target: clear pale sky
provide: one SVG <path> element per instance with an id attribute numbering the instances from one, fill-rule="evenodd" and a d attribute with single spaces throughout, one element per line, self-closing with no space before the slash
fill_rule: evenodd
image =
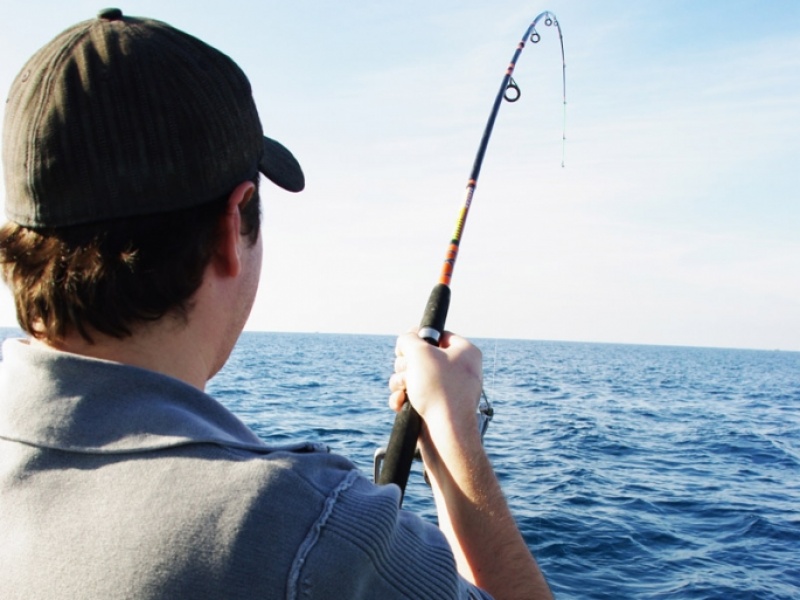
<path id="1" fill-rule="evenodd" d="M 447 327 L 469 336 L 800 350 L 800 1 L 760 1 L 438 0 L 347 2 L 264 0 L 206 2 L 132 0 L 119 5 L 126 14 L 159 18 L 202 38 L 232 56 L 250 76 L 266 132 L 291 148 L 305 168 L 308 189 L 297 197 L 263 184 L 265 271 L 248 329 L 395 334 L 417 323 L 444 256 L 478 144 L 507 63 L 531 20 L 544 9 L 555 12 L 563 28 L 567 67 L 566 166 L 561 168 L 562 103 L 560 54 L 556 29 L 541 27 L 542 41 L 525 47 L 515 73 L 522 99 L 501 107 L 472 206 L 452 284 L 453 298 Z M 18 70 L 33 52 L 66 27 L 94 16 L 103 5 L 83 1 L 9 0 L 0 11 L 0 86 L 5 94 Z M 0 325 L 15 324 L 9 292 L 0 293 Z"/>

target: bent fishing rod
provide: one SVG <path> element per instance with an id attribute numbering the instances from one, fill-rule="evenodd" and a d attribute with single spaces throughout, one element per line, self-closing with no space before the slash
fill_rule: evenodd
<path id="1" fill-rule="evenodd" d="M 555 15 L 547 10 L 537 16 L 529 26 L 518 45 L 507 68 L 487 122 L 467 184 L 465 199 L 459 213 L 454 233 L 448 246 L 438 282 L 431 291 L 419 328 L 419 336 L 432 345 L 438 346 L 443 333 L 451 296 L 450 284 L 464 228 L 486 151 L 500 105 L 504 99 L 509 102 L 515 102 L 520 98 L 521 92 L 512 75 L 519 57 L 528 40 L 537 44 L 541 38 L 535 27 L 543 19 L 546 26 L 557 27 L 561 47 L 562 67 L 562 86 L 564 110 L 564 128 L 566 111 L 565 61 L 562 31 Z M 396 417 L 387 447 L 375 453 L 375 478 L 378 484 L 396 483 L 400 488 L 402 499 L 415 455 L 417 443 L 422 424 L 421 418 L 406 398 L 405 404 Z M 483 395 L 480 427 L 483 434 L 491 416 L 491 408 Z M 563 160 L 565 134 L 562 132 L 562 168 Z"/>

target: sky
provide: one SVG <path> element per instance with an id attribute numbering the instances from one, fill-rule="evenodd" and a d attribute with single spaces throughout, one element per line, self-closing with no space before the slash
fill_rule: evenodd
<path id="1" fill-rule="evenodd" d="M 247 329 L 269 331 L 398 334 L 417 324 L 441 266 L 486 121 L 513 51 L 533 19 L 545 9 L 555 13 L 562 28 L 566 55 L 566 119 L 563 112 L 560 49 L 556 29 L 540 26 L 541 42 L 525 46 L 514 74 L 522 98 L 501 106 L 469 214 L 453 279 L 448 328 L 471 337 L 800 350 L 800 2 L 793 0 L 642 0 L 495 0 L 321 1 L 250 0 L 219 2 L 130 0 L 119 5 L 126 14 L 158 18 L 199 37 L 233 57 L 250 77 L 266 134 L 289 146 L 304 167 L 308 188 L 298 196 L 262 183 L 265 258 L 260 289 Z M 102 6 L 81 0 L 9 0 L 0 11 L 0 86 L 4 94 L 28 57 L 67 26 L 93 17 Z M 0 326 L 16 324 L 9 291 L 0 288 Z M 562 126 L 567 127 L 562 166 Z"/>

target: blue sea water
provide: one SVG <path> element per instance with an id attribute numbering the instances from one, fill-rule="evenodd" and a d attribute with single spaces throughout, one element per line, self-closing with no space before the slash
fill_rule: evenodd
<path id="1" fill-rule="evenodd" d="M 800 598 L 800 353 L 790 352 L 503 340 L 475 340 L 484 352 L 485 388 L 497 412 L 484 441 L 525 539 L 559 599 L 735 599 L 784 600 Z M 256 333 L 243 333 L 227 365 L 210 383 L 207 390 L 236 413 L 267 442 L 310 440 L 324 442 L 371 474 L 374 449 L 387 441 L 394 417 L 387 405 L 389 376 L 392 372 L 394 337 L 381 336 Z M 435 522 L 434 503 L 417 467 L 407 489 L 404 507 Z"/>
<path id="2" fill-rule="evenodd" d="M 497 413 L 484 440 L 520 527 L 558 599 L 800 599 L 800 353 L 718 349 L 503 340 L 477 340 L 484 353 L 485 387 Z M 394 339 L 386 336 L 244 333 L 228 363 L 208 389 L 267 441 L 309 439 L 324 442 L 371 473 L 373 451 L 387 441 L 394 417 L 387 407 L 388 378 L 392 371 Z M 435 521 L 435 510 L 418 468 L 410 480 L 404 507 Z"/>

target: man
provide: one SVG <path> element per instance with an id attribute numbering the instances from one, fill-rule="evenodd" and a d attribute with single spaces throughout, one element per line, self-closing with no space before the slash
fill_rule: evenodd
<path id="1" fill-rule="evenodd" d="M 18 321 L 31 338 L 4 343 L 0 382 L 0 595 L 4 599 L 161 598 L 485 598 L 547 598 L 550 591 L 515 526 L 481 444 L 474 413 L 481 388 L 481 353 L 464 339 L 446 333 L 441 348 L 432 348 L 412 333 L 399 337 L 389 404 L 398 411 L 408 393 L 425 423 L 420 445 L 438 506 L 439 529 L 400 509 L 397 486 L 374 486 L 346 460 L 311 444 L 267 447 L 234 416 L 203 392 L 205 384 L 224 364 L 251 310 L 261 270 L 258 172 L 286 190 L 301 191 L 305 178 L 292 153 L 263 134 L 247 79 L 231 59 L 197 39 L 157 21 L 127 17 L 115 8 L 62 32 L 28 61 L 10 89 L 4 121 L 3 154 L 8 222 L 0 231 L 0 267 L 15 297 Z"/>

